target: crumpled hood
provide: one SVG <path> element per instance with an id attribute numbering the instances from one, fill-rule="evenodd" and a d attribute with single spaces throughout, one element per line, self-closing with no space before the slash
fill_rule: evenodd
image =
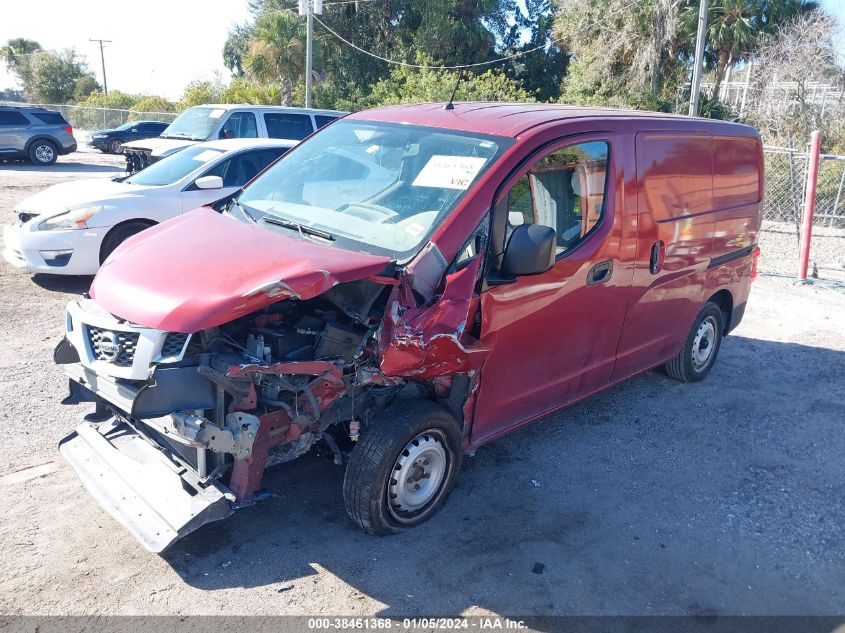
<path id="1" fill-rule="evenodd" d="M 103 264 L 91 287 L 91 295 L 99 306 L 118 317 L 139 325 L 164 330 L 191 333 L 223 324 L 288 297 L 308 299 L 323 293 L 338 283 L 359 280 L 382 272 L 391 260 L 387 257 L 358 253 L 285 236 L 272 229 L 245 223 L 207 208 L 201 208 L 137 234 L 122 244 Z"/>
<path id="2" fill-rule="evenodd" d="M 32 213 L 49 217 L 65 212 L 70 209 L 93 206 L 105 200 L 110 199 L 130 193 L 137 194 L 146 188 L 112 181 L 108 178 L 97 178 L 61 183 L 50 187 L 26 199 L 15 205 L 15 209 L 23 212 Z"/>
<path id="3" fill-rule="evenodd" d="M 122 145 L 123 149 L 150 151 L 154 157 L 164 157 L 190 146 L 197 144 L 199 141 L 188 139 L 176 139 L 155 137 L 147 139 L 130 142 Z"/>

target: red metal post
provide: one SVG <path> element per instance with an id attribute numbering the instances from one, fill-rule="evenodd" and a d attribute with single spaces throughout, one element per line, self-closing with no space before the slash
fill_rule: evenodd
<path id="1" fill-rule="evenodd" d="M 804 281 L 807 277 L 812 231 L 812 226 L 818 177 L 820 154 L 820 131 L 812 131 L 810 149 L 808 159 L 808 171 L 806 184 L 804 205 L 800 235 L 799 262 L 799 268 L 798 277 L 799 281 Z"/>

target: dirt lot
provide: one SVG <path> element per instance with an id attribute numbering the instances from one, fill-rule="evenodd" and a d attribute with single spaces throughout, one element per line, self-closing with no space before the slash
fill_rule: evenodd
<path id="1" fill-rule="evenodd" d="M 281 495 L 189 536 L 162 558 L 145 552 L 95 504 L 57 453 L 56 444 L 88 409 L 60 406 L 67 385 L 50 356 L 63 330 L 63 305 L 91 280 L 35 277 L 4 264 L 0 264 L 0 416 L 0 483 L 5 505 L 0 530 L 4 564 L 0 584 L 0 614 L 446 614 L 492 612 L 507 614 L 840 614 L 845 594 L 845 295 L 821 288 L 795 287 L 782 280 L 758 280 L 744 322 L 725 344 L 711 376 L 701 384 L 680 385 L 653 371 L 482 449 L 466 463 L 456 491 L 441 514 L 421 529 L 397 537 L 373 538 L 355 529 L 344 513 L 340 491 L 342 470 L 317 455 L 277 469 L 264 481 Z M 109 176 L 119 168 L 119 158 L 77 153 L 50 170 L 0 164 L 0 222 L 9 222 L 13 203 L 42 187 L 68 178 Z M 542 574 L 531 573 L 537 562 L 545 566 Z"/>

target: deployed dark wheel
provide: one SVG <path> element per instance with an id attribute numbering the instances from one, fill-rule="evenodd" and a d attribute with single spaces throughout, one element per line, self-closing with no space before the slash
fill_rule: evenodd
<path id="1" fill-rule="evenodd" d="M 48 166 L 56 162 L 58 155 L 58 151 L 56 147 L 52 142 L 44 140 L 37 140 L 30 146 L 29 155 L 31 162 L 37 165 Z"/>
<path id="2" fill-rule="evenodd" d="M 453 485 L 461 464 L 461 431 L 453 416 L 442 407 L 426 400 L 411 400 L 390 408 L 369 426 L 354 449 L 346 470 L 343 485 L 343 493 L 346 510 L 354 522 L 367 532 L 381 535 L 396 533 L 420 524 L 428 519 L 441 507 Z"/>
<path id="3" fill-rule="evenodd" d="M 118 139 L 112 139 L 108 144 L 108 152 L 112 154 L 117 154 L 121 153 L 122 142 Z"/>
<path id="4" fill-rule="evenodd" d="M 118 225 L 111 229 L 102 242 L 100 250 L 100 264 L 102 264 L 109 255 L 124 241 L 130 237 L 151 226 L 152 224 L 140 221 L 132 221 Z"/>
<path id="5" fill-rule="evenodd" d="M 724 330 L 724 316 L 719 306 L 711 302 L 707 302 L 694 322 L 679 354 L 665 364 L 666 371 L 669 376 L 683 382 L 695 382 L 701 380 L 708 374 L 716 359 L 722 339 Z"/>

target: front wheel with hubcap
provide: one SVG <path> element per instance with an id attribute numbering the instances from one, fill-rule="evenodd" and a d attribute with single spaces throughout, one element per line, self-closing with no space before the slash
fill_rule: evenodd
<path id="1" fill-rule="evenodd" d="M 425 400 L 412 400 L 388 409 L 377 419 L 370 424 L 353 451 L 344 476 L 343 492 L 346 509 L 353 521 L 366 531 L 375 534 L 391 534 L 416 526 L 428 519 L 441 507 L 453 485 L 461 464 L 461 431 L 453 416 L 438 404 Z"/>
<path id="2" fill-rule="evenodd" d="M 114 139 L 109 142 L 108 147 L 109 153 L 114 154 L 118 154 L 121 152 L 122 144 L 119 139 Z"/>
<path id="3" fill-rule="evenodd" d="M 57 161 L 58 153 L 56 146 L 52 143 L 48 141 L 35 141 L 29 149 L 29 159 L 35 164 L 44 166 L 48 166 L 53 164 Z"/>
<path id="4" fill-rule="evenodd" d="M 683 382 L 695 382 L 701 380 L 708 374 L 716 359 L 722 341 L 724 329 L 724 316 L 722 310 L 714 302 L 707 302 L 695 320 L 679 353 L 665 364 L 666 371 L 669 376 Z"/>

